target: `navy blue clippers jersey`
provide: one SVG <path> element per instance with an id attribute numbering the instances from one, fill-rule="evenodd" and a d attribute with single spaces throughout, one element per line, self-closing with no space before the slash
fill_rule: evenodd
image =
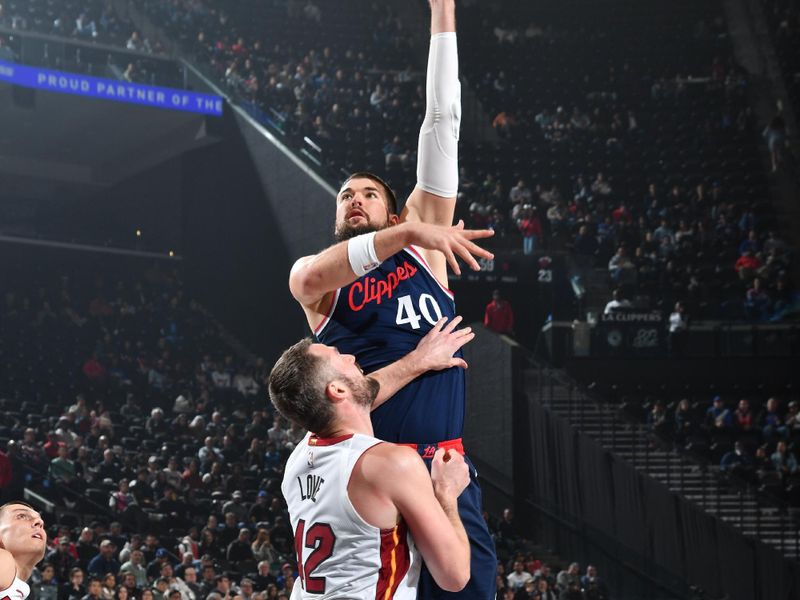
<path id="1" fill-rule="evenodd" d="M 415 248 L 407 248 L 386 260 L 376 269 L 336 292 L 332 308 L 314 333 L 319 342 L 335 347 L 343 354 L 353 354 L 364 371 L 369 373 L 401 358 L 410 352 L 442 316 L 451 319 L 456 316 L 453 294 L 438 282 L 425 261 Z M 442 371 L 425 373 L 406 386 L 371 414 L 375 437 L 390 442 L 413 443 L 432 443 L 461 437 L 464 422 L 465 382 L 463 369 L 454 367 Z"/>

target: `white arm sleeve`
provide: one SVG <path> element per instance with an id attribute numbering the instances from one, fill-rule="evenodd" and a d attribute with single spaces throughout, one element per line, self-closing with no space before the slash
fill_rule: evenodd
<path id="1" fill-rule="evenodd" d="M 422 189 L 433 194 L 447 198 L 456 196 L 458 187 L 458 167 L 457 156 L 461 111 L 461 91 L 458 79 L 458 63 L 456 32 L 444 32 L 431 36 L 426 83 L 426 114 L 420 130 L 417 163 L 417 185 Z"/>

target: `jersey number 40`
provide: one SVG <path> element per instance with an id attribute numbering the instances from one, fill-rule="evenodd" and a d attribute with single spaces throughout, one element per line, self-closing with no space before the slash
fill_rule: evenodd
<path id="1" fill-rule="evenodd" d="M 435 325 L 438 320 L 442 318 L 442 312 L 434 297 L 426 293 L 419 295 L 418 306 L 418 310 L 414 305 L 411 295 L 405 295 L 397 298 L 398 304 L 396 319 L 396 325 L 409 325 L 415 330 L 420 328 L 420 322 L 423 317 L 431 326 Z"/>

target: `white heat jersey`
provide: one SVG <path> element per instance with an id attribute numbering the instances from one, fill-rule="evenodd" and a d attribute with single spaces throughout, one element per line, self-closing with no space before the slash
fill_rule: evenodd
<path id="1" fill-rule="evenodd" d="M 382 441 L 372 437 L 356 434 L 333 438 L 318 438 L 309 434 L 295 448 L 287 462 L 281 490 L 287 503 L 293 530 L 298 564 L 298 580 L 293 588 L 292 599 L 416 600 L 421 558 L 403 521 L 392 529 L 382 530 L 366 523 L 356 511 L 349 498 L 347 487 L 355 464 L 364 452 Z"/>
<path id="2" fill-rule="evenodd" d="M 30 588 L 27 583 L 21 580 L 15 575 L 11 585 L 6 589 L 0 591 L 0 600 L 24 600 L 30 595 Z"/>

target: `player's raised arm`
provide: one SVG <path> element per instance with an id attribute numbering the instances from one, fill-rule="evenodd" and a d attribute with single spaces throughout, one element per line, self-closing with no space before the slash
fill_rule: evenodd
<path id="1" fill-rule="evenodd" d="M 429 0 L 431 11 L 431 37 L 426 79 L 426 113 L 419 133 L 417 175 L 417 185 L 409 198 L 401 215 L 401 220 L 418 221 L 443 225 L 452 225 L 458 186 L 458 145 L 461 111 L 461 92 L 458 77 L 458 58 L 455 28 L 455 0 Z"/>
<path id="2" fill-rule="evenodd" d="M 334 291 L 349 284 L 378 266 L 385 259 L 410 245 L 416 245 L 426 249 L 439 251 L 451 265 L 455 272 L 461 273 L 455 256 L 461 257 L 473 270 L 479 270 L 479 265 L 475 257 L 492 258 L 492 253 L 478 247 L 472 240 L 493 236 L 492 230 L 465 230 L 462 225 L 446 227 L 417 223 L 406 223 L 357 236 L 332 246 L 318 254 L 299 259 L 292 268 L 289 283 L 291 293 L 306 310 L 326 310 L 319 305 Z"/>

